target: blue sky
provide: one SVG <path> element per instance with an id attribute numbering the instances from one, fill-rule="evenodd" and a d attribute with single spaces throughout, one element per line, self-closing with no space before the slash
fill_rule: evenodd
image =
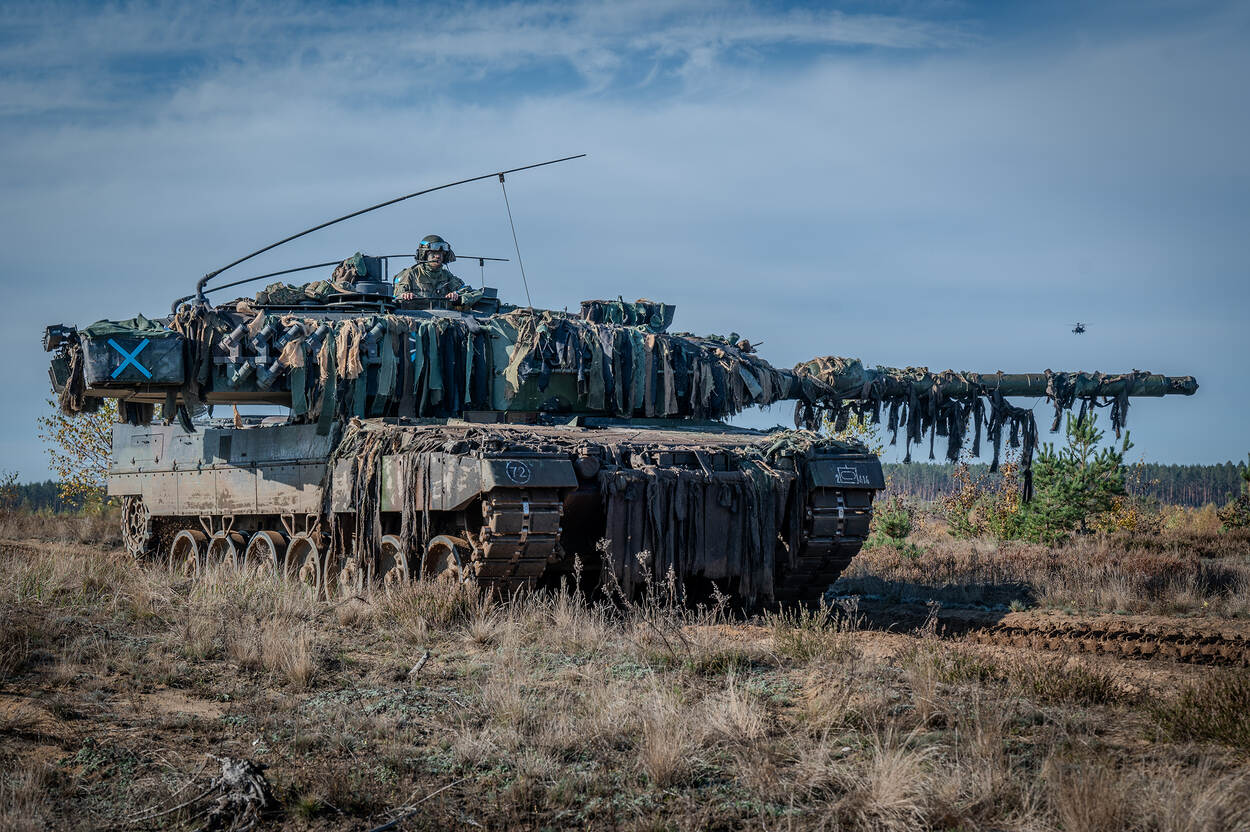
<path id="1" fill-rule="evenodd" d="M 1139 369 L 1197 376 L 1203 388 L 1191 399 L 1140 400 L 1130 412 L 1136 458 L 1172 462 L 1239 460 L 1250 448 L 1245 362 L 1250 303 L 1246 241 L 1250 224 L 1250 7 L 1243 3 L 867 3 L 639 2 L 611 3 L 349 4 L 5 3 L 0 11 L 0 245 L 5 253 L 0 330 L 7 407 L 0 409 L 0 467 L 33 479 L 47 474 L 33 426 L 47 399 L 46 358 L 37 344 L 44 324 L 159 314 L 203 273 L 305 226 L 421 187 L 572 153 L 589 158 L 510 178 L 509 189 L 535 303 L 560 309 L 590 297 L 651 297 L 678 304 L 677 328 L 701 333 L 739 331 L 783 367 L 818 354 L 855 355 L 872 364 L 984 370 Z M 426 233 L 441 233 L 463 251 L 511 257 L 511 239 L 497 183 L 487 181 L 401 204 L 283 247 L 242 268 L 237 277 L 353 253 L 403 250 Z M 486 280 L 514 298 L 522 294 L 515 268 L 495 266 Z M 788 421 L 788 408 L 743 418 L 759 425 Z M 1078 318 L 1090 324 L 1084 337 L 1067 331 Z M 461 275 L 477 283 L 476 266 L 462 262 Z"/>

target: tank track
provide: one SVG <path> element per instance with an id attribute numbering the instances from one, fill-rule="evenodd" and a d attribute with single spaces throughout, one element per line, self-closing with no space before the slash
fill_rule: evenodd
<path id="1" fill-rule="evenodd" d="M 872 515 L 872 490 L 821 487 L 811 490 L 808 499 L 807 515 L 804 519 L 802 537 L 794 568 L 778 566 L 774 582 L 774 600 L 779 603 L 818 603 L 863 546 Z"/>
<path id="2" fill-rule="evenodd" d="M 1250 637 L 1244 631 L 1205 629 L 1190 622 L 1110 618 L 1103 616 L 1067 618 L 1031 613 L 1004 613 L 987 610 L 938 608 L 935 612 L 917 603 L 899 603 L 861 597 L 857 604 L 857 613 L 863 626 L 875 629 L 901 631 L 932 627 L 938 637 L 961 639 L 974 643 L 1072 655 L 1089 654 L 1136 660 L 1164 660 L 1182 663 L 1230 667 L 1250 667 Z"/>
<path id="3" fill-rule="evenodd" d="M 1094 624 L 1058 624 L 1051 622 L 1026 622 L 1011 624 L 1002 624 L 968 633 L 968 639 L 978 642 L 1068 653 L 1091 653 L 1135 659 L 1165 659 L 1186 663 L 1239 667 L 1250 667 L 1250 638 L 1198 631 L 1175 626 L 1137 627 L 1111 627 Z"/>
<path id="4" fill-rule="evenodd" d="M 482 501 L 483 524 L 478 534 L 469 573 L 482 587 L 495 590 L 505 596 L 523 589 L 532 589 L 559 549 L 563 502 L 557 489 L 498 489 L 486 495 Z"/>

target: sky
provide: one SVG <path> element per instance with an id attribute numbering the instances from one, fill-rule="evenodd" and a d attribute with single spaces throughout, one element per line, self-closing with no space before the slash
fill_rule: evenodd
<path id="1" fill-rule="evenodd" d="M 0 350 L 0 469 L 30 480 L 49 476 L 35 425 L 50 395 L 40 338 L 44 325 L 161 314 L 201 276 L 248 252 L 319 222 L 424 187 L 581 152 L 586 158 L 508 177 L 508 193 L 535 306 L 576 309 L 583 298 L 645 297 L 677 304 L 676 331 L 741 333 L 779 367 L 824 354 L 858 356 L 871 365 L 1010 371 L 1140 369 L 1199 378 L 1196 396 L 1136 400 L 1128 415 L 1136 459 L 1181 464 L 1244 459 L 1250 447 L 1247 333 L 1250 322 L 1250 4 L 1236 2 L 970 3 L 943 0 L 822 4 L 736 0 L 496 3 L 5 3 L 0 5 Z M 499 182 L 488 180 L 407 201 L 290 243 L 225 274 L 237 278 L 351 255 L 410 250 L 423 235 L 437 232 L 466 253 L 515 259 Z M 515 302 L 524 297 L 516 262 L 488 266 L 484 281 Z M 753 427 L 789 422 L 789 404 L 739 417 Z M 456 271 L 475 286 L 483 281 L 475 262 L 461 261 Z M 1046 425 L 1048 404 L 1025 401 Z"/>

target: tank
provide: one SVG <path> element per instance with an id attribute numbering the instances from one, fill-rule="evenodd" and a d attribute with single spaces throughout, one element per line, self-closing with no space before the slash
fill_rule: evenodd
<path id="1" fill-rule="evenodd" d="M 861 445 L 838 441 L 820 429 L 857 413 L 881 419 L 910 444 L 942 435 L 956 457 L 966 431 L 1024 445 L 1028 461 L 1037 434 L 1031 411 L 1009 405 L 1008 395 L 1049 396 L 1058 410 L 1111 403 L 1117 427 L 1123 424 L 1129 397 L 1194 393 L 1194 379 L 1132 374 L 985 375 L 866 367 L 856 359 L 821 358 L 787 369 L 772 366 L 741 338 L 670 333 L 675 307 L 647 300 L 588 300 L 575 313 L 512 306 L 487 289 L 471 308 L 431 299 L 401 302 L 389 296 L 388 283 L 375 281 L 313 300 L 302 287 L 274 284 L 255 297 L 215 305 L 184 297 L 169 316 L 46 328 L 53 386 L 65 412 L 91 409 L 107 396 L 120 401 L 107 492 L 121 499 L 124 544 L 135 557 L 160 559 L 191 577 L 215 563 L 302 582 L 324 598 L 418 579 L 474 582 L 503 595 L 566 579 L 636 594 L 648 579 L 670 581 L 690 598 L 718 591 L 745 605 L 818 601 L 859 550 L 869 532 L 874 496 L 885 487 L 880 460 Z M 795 403 L 795 428 L 759 431 L 733 427 L 725 421 L 751 405 Z M 240 416 L 237 405 L 281 405 L 286 416 Z"/>

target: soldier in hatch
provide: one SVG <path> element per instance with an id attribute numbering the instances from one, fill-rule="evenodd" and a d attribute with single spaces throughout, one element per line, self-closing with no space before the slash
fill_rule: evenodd
<path id="1" fill-rule="evenodd" d="M 394 297 L 400 300 L 411 300 L 417 298 L 444 298 L 456 304 L 471 306 L 481 298 L 483 293 L 479 290 L 474 290 L 449 271 L 444 264 L 456 261 L 455 255 L 450 245 L 438 235 L 429 235 L 423 238 L 416 254 L 418 263 L 401 271 L 395 278 Z"/>

